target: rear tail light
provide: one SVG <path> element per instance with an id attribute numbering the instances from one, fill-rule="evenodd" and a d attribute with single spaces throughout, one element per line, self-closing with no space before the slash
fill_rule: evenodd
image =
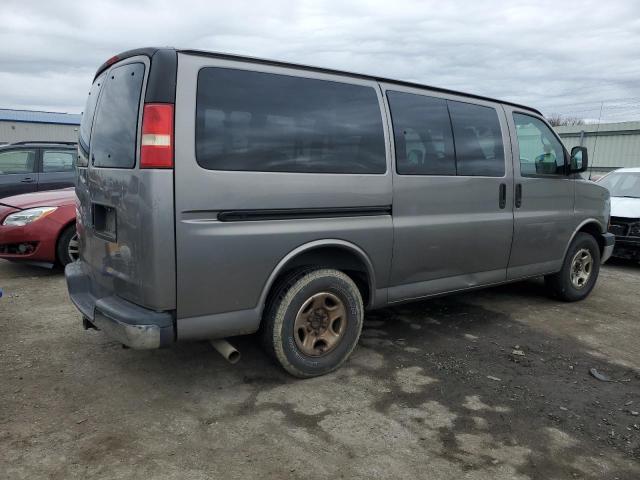
<path id="1" fill-rule="evenodd" d="M 140 168 L 173 168 L 174 164 L 174 104 L 154 104 L 150 103 L 144 105 L 142 125 L 141 152 Z"/>

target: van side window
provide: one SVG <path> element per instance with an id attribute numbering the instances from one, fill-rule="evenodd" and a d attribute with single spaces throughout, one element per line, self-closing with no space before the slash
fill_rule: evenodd
<path id="1" fill-rule="evenodd" d="M 457 174 L 463 176 L 485 176 L 500 177 L 504 175 L 505 171 L 504 149 L 501 130 L 496 110 L 492 107 L 447 100 L 453 128 L 457 170 Z"/>
<path id="2" fill-rule="evenodd" d="M 35 172 L 35 164 L 36 154 L 35 150 L 19 149 L 21 150 L 11 150 L 13 151 L 0 152 L 0 174 L 26 174 Z"/>
<path id="3" fill-rule="evenodd" d="M 57 150 L 44 150 L 42 160 L 42 173 L 65 172 L 72 172 L 74 169 L 74 157 L 76 157 L 77 153 L 73 151 Z"/>
<path id="4" fill-rule="evenodd" d="M 519 150 L 521 176 L 552 175 L 565 175 L 565 161 L 564 150 L 560 142 L 547 125 L 538 118 L 514 112 L 513 116 L 516 128 Z"/>
<path id="5" fill-rule="evenodd" d="M 390 106 L 393 125 L 397 173 L 415 175 L 456 175 L 456 169 L 451 125 L 447 108 L 446 100 L 427 96 L 394 91 L 386 91 Z"/>
<path id="6" fill-rule="evenodd" d="M 93 130 L 91 138 L 91 154 L 95 158 L 94 167 L 131 168 L 135 165 L 137 129 L 140 99 L 145 67 L 143 63 L 133 63 L 117 67 L 109 71 L 102 86 L 103 90 L 95 116 Z"/>
<path id="7" fill-rule="evenodd" d="M 386 157 L 382 116 L 375 88 L 338 82 L 232 69 L 209 67 L 201 70 L 198 75 L 196 110 L 196 160 L 202 168 L 216 170 L 316 173 L 343 173 L 382 174 L 386 172 Z"/>

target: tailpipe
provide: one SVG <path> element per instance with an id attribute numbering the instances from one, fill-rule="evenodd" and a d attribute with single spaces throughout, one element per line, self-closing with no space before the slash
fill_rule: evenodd
<path id="1" fill-rule="evenodd" d="M 232 345 L 228 341 L 224 339 L 217 339 L 213 340 L 209 340 L 211 344 L 217 352 L 221 354 L 228 362 L 232 364 L 236 364 L 240 360 L 241 356 L 240 352 Z"/>

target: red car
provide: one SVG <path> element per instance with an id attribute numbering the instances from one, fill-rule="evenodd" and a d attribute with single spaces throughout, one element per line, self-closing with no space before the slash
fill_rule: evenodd
<path id="1" fill-rule="evenodd" d="M 0 199 L 0 258 L 15 261 L 27 262 L 44 266 L 65 265 L 77 259 L 79 248 L 78 238 L 75 227 L 76 215 L 76 197 L 73 187 L 60 190 L 46 191 L 24 194 Z"/>

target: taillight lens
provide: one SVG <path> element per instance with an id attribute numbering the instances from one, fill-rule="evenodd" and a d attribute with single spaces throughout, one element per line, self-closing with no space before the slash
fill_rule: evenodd
<path id="1" fill-rule="evenodd" d="M 173 168 L 174 163 L 173 159 L 174 119 L 174 104 L 154 104 L 150 103 L 144 105 L 142 126 L 141 155 L 140 168 Z"/>

